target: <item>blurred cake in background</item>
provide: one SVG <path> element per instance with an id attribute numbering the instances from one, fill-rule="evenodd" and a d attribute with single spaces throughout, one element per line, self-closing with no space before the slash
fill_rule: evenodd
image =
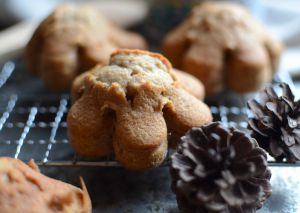
<path id="1" fill-rule="evenodd" d="M 162 48 L 165 55 L 172 63 L 175 67 L 183 70 L 195 76 L 203 82 L 208 95 L 214 95 L 227 88 L 239 93 L 245 93 L 258 90 L 265 82 L 270 82 L 277 68 L 278 61 L 282 48 L 281 43 L 272 37 L 261 24 L 254 19 L 245 8 L 236 4 L 225 2 L 206 2 L 195 7 L 185 21 L 173 30 L 165 37 Z"/>
<path id="2" fill-rule="evenodd" d="M 29 68 L 32 72 L 40 76 L 47 88 L 54 91 L 60 91 L 69 89 L 73 80 L 76 76 L 98 64 L 103 64 L 107 63 L 111 52 L 118 48 L 133 48 L 142 49 L 146 48 L 146 44 L 143 38 L 135 33 L 127 32 L 123 30 L 109 21 L 96 10 L 91 7 L 86 6 L 62 5 L 56 8 L 39 26 L 36 30 L 33 36 L 29 42 L 26 49 L 26 57 Z"/>

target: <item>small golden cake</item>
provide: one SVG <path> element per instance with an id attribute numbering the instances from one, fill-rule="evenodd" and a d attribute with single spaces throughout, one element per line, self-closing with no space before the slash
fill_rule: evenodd
<path id="1" fill-rule="evenodd" d="M 74 78 L 81 73 L 91 68 L 97 64 L 107 64 L 110 55 L 115 49 L 122 48 L 131 48 L 144 49 L 146 44 L 143 38 L 137 34 L 125 31 L 107 20 L 96 10 L 87 6 L 61 5 L 56 8 L 38 27 L 34 33 L 26 48 L 26 57 L 29 68 L 32 72 L 40 76 L 46 87 L 51 90 L 56 91 L 69 90 Z"/>
<path id="2" fill-rule="evenodd" d="M 209 108 L 202 102 L 182 88 L 181 84 L 177 82 L 170 63 L 162 55 L 139 50 L 120 49 L 113 53 L 107 66 L 98 66 L 82 77 L 85 84 L 76 88 L 81 88 L 73 97 L 73 104 L 68 114 L 67 122 L 70 141 L 76 152 L 81 156 L 94 158 L 108 155 L 114 152 L 117 160 L 126 168 L 130 170 L 143 170 L 160 165 L 166 156 L 168 143 L 175 143 L 190 128 L 194 126 L 201 126 L 211 122 L 212 118 Z M 78 87 L 82 78 L 74 82 Z M 168 141 L 168 133 L 172 134 Z"/>
<path id="3" fill-rule="evenodd" d="M 32 161 L 27 165 L 19 160 L 11 158 L 1 157 L 0 160 L 0 212 L 3 213 L 75 213 L 92 213 L 91 202 L 87 190 L 82 180 L 81 179 L 82 189 L 78 188 L 66 183 L 46 177 L 40 173 L 37 167 Z"/>
<path id="4" fill-rule="evenodd" d="M 282 48 L 281 43 L 276 40 L 267 32 L 265 28 L 252 17 L 246 9 L 241 6 L 232 3 L 218 2 L 206 2 L 195 7 L 185 21 L 166 36 L 163 43 L 163 51 L 165 55 L 175 67 L 185 71 L 195 76 L 203 82 L 207 95 L 213 95 L 221 91 L 226 87 L 236 92 L 243 93 L 254 91 L 260 88 L 262 84 L 271 80 L 273 75 L 276 70 L 278 61 Z"/>

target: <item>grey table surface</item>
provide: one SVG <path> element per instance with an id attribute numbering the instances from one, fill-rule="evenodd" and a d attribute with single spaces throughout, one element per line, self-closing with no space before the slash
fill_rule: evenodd
<path id="1" fill-rule="evenodd" d="M 82 176 L 86 182 L 93 204 L 93 213 L 178 213 L 175 197 L 170 188 L 170 179 L 168 167 L 163 167 L 140 173 L 126 171 L 120 168 L 70 168 L 66 169 L 60 168 L 52 168 L 42 169 L 42 172 L 50 176 L 73 184 L 78 185 L 78 176 Z M 271 167 L 272 175 L 271 181 L 273 193 L 262 208 L 256 212 L 260 213 L 295 213 L 300 212 L 300 167 Z"/>

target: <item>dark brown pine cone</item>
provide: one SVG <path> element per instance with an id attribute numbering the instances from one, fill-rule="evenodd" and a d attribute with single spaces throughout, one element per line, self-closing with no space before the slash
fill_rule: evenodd
<path id="1" fill-rule="evenodd" d="M 216 122 L 201 128 L 193 128 L 183 137 L 176 153 L 171 156 L 171 165 L 172 189 L 176 196 L 179 208 L 182 212 L 193 213 L 253 213 L 262 206 L 264 202 L 271 194 L 271 188 L 270 181 L 271 173 L 267 166 L 267 157 L 265 151 L 259 147 L 255 139 L 247 136 L 242 132 L 236 129 L 232 128 L 227 129 L 222 127 L 220 123 Z"/>
<path id="2" fill-rule="evenodd" d="M 295 98 L 288 85 L 281 82 L 280 86 L 282 89 L 282 95 L 278 96 L 275 92 L 272 87 L 268 87 L 260 93 L 260 97 L 259 100 L 250 100 L 248 103 L 248 107 L 252 112 L 254 116 L 249 119 L 248 126 L 252 131 L 251 135 L 256 139 L 260 146 L 269 152 L 277 161 L 282 161 L 285 157 L 288 162 L 295 162 L 296 160 L 300 160 L 300 101 L 294 101 Z"/>

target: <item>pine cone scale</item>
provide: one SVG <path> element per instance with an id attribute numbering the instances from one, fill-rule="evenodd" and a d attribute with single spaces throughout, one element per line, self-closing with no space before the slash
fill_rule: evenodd
<path id="1" fill-rule="evenodd" d="M 255 168 L 254 164 L 249 162 L 250 163 L 241 162 L 239 163 L 237 163 L 231 166 L 230 169 L 233 175 L 234 176 L 238 179 L 240 180 L 247 179 L 249 173 L 254 173 Z"/>
<path id="2" fill-rule="evenodd" d="M 283 97 L 286 97 L 287 99 L 294 100 L 295 97 L 294 96 L 290 88 L 287 84 L 281 84 L 280 86 L 282 87 L 283 91 Z"/>
<path id="3" fill-rule="evenodd" d="M 290 149 L 294 156 L 298 159 L 300 159 L 300 145 L 298 142 L 297 144 L 291 147 L 290 148 Z"/>
<path id="4" fill-rule="evenodd" d="M 251 128 L 261 135 L 265 137 L 269 136 L 268 135 L 261 131 L 260 128 L 258 128 L 256 123 L 254 119 L 250 120 L 249 120 L 248 124 L 250 127 Z"/>
<path id="5" fill-rule="evenodd" d="M 247 105 L 249 109 L 251 109 L 253 114 L 257 117 L 259 117 L 259 118 L 264 116 L 264 114 L 263 107 L 255 100 L 251 100 L 247 102 Z"/>

